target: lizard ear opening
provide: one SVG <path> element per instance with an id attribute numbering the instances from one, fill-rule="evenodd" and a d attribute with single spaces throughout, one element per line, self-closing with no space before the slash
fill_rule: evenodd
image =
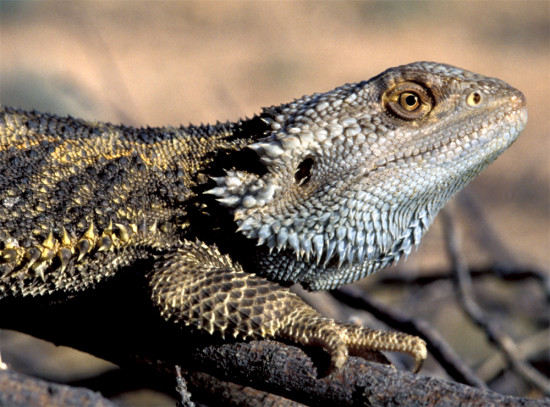
<path id="1" fill-rule="evenodd" d="M 315 162 L 313 158 L 308 156 L 300 163 L 294 175 L 295 181 L 298 186 L 304 185 L 310 180 L 311 176 L 311 171 L 313 166 Z"/>

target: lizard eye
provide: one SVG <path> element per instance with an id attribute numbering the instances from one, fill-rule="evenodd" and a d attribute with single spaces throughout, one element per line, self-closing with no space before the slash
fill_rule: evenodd
<path id="1" fill-rule="evenodd" d="M 310 180 L 311 176 L 311 172 L 314 162 L 313 157 L 306 157 L 299 165 L 294 175 L 295 181 L 298 186 L 301 186 L 305 184 Z"/>
<path id="2" fill-rule="evenodd" d="M 417 94 L 410 92 L 403 92 L 400 96 L 399 101 L 400 104 L 405 110 L 409 111 L 413 111 L 417 109 L 420 104 L 420 98 Z"/>
<path id="3" fill-rule="evenodd" d="M 383 100 L 388 111 L 398 118 L 409 121 L 420 119 L 429 113 L 433 106 L 433 100 L 427 89 L 417 83 L 407 82 L 398 85 L 384 94 Z"/>

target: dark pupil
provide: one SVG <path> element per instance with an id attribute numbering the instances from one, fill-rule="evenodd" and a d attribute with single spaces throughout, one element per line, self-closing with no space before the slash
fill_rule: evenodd
<path id="1" fill-rule="evenodd" d="M 414 95 L 408 95 L 405 99 L 406 104 L 411 107 L 415 106 L 417 102 L 417 97 Z"/>

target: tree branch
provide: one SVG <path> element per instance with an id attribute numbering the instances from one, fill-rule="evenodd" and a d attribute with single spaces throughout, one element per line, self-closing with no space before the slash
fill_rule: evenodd
<path id="1" fill-rule="evenodd" d="M 217 345 L 193 350 L 189 353 L 188 366 L 200 366 L 201 370 L 218 378 L 254 387 L 269 393 L 274 393 L 310 406 L 352 406 L 356 405 L 387 406 L 416 405 L 424 406 L 455 405 L 466 403 L 470 406 L 484 406 L 488 405 L 511 406 L 521 403 L 526 406 L 544 405 L 536 401 L 508 396 L 455 383 L 397 370 L 391 367 L 352 357 L 342 370 L 323 377 L 318 377 L 318 369 L 310 357 L 301 349 L 272 341 L 251 341 L 253 342 Z M 167 367 L 164 361 L 157 361 L 156 370 L 163 370 Z"/>
<path id="2" fill-rule="evenodd" d="M 464 258 L 462 254 L 457 230 L 451 214 L 447 210 L 443 210 L 441 214 L 444 225 L 446 248 L 452 263 L 453 278 L 452 281 L 460 303 L 465 312 L 475 324 L 479 326 L 486 334 L 487 338 L 501 350 L 512 368 L 527 381 L 547 394 L 550 394 L 550 381 L 525 362 L 519 357 L 517 347 L 513 339 L 487 317 L 475 301 L 472 289 L 472 283 L 470 274 Z"/>
<path id="3" fill-rule="evenodd" d="M 142 353 L 147 356 L 138 358 L 141 365 L 146 364 L 157 374 L 161 374 L 175 386 L 175 365 L 180 364 L 190 371 L 186 379 L 192 388 L 204 383 L 213 383 L 206 375 L 281 396 L 309 406 L 352 406 L 356 405 L 387 406 L 418 405 L 422 406 L 455 405 L 466 403 L 470 406 L 498 405 L 511 406 L 521 403 L 526 406 L 544 405 L 539 402 L 508 396 L 455 383 L 398 370 L 388 366 L 352 357 L 342 370 L 321 378 L 318 371 L 323 371 L 328 363 L 328 357 L 317 350 L 312 350 L 308 356 L 302 349 L 272 341 L 253 341 L 246 343 L 229 343 L 200 346 L 183 343 L 175 344 L 168 340 L 162 354 L 171 356 L 162 359 L 154 358 L 152 354 L 159 356 L 159 352 L 149 350 Z M 93 337 L 84 349 L 102 357 L 112 355 L 108 359 L 125 367 L 135 366 L 137 356 L 128 351 L 135 347 L 127 343 L 127 349 L 121 348 L 113 336 L 104 334 L 114 348 L 105 343 L 97 343 Z M 69 336 L 60 343 L 82 348 L 82 338 L 75 342 L 76 336 Z M 159 344 L 151 344 L 154 349 Z"/>
<path id="4" fill-rule="evenodd" d="M 7 370 L 0 370 L 0 405 L 5 406 L 18 407 L 39 406 L 92 407 L 116 407 L 116 405 L 107 399 L 103 398 L 99 393 L 86 389 L 53 383 L 31 377 L 15 372 Z"/>

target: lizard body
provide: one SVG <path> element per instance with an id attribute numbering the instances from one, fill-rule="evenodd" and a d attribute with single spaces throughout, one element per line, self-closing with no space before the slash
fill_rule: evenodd
<path id="1" fill-rule="evenodd" d="M 414 356 L 417 369 L 428 353 L 422 339 L 399 333 L 380 332 L 323 318 L 286 288 L 296 282 L 312 290 L 329 289 L 357 280 L 406 256 L 419 240 L 440 208 L 459 190 L 515 141 L 527 122 L 524 94 L 501 81 L 442 64 L 420 62 L 390 69 L 367 81 L 343 86 L 327 93 L 306 96 L 284 105 L 268 108 L 252 119 L 212 126 L 168 128 L 133 128 L 5 108 L 0 109 L 0 301 L 16 297 L 55 296 L 68 299 L 107 281 L 122 270 L 143 273 L 153 304 L 166 320 L 224 336 L 285 339 L 304 345 L 320 345 L 330 353 L 333 367 L 341 367 L 349 354 L 364 356 L 372 349 L 405 352 Z"/>

